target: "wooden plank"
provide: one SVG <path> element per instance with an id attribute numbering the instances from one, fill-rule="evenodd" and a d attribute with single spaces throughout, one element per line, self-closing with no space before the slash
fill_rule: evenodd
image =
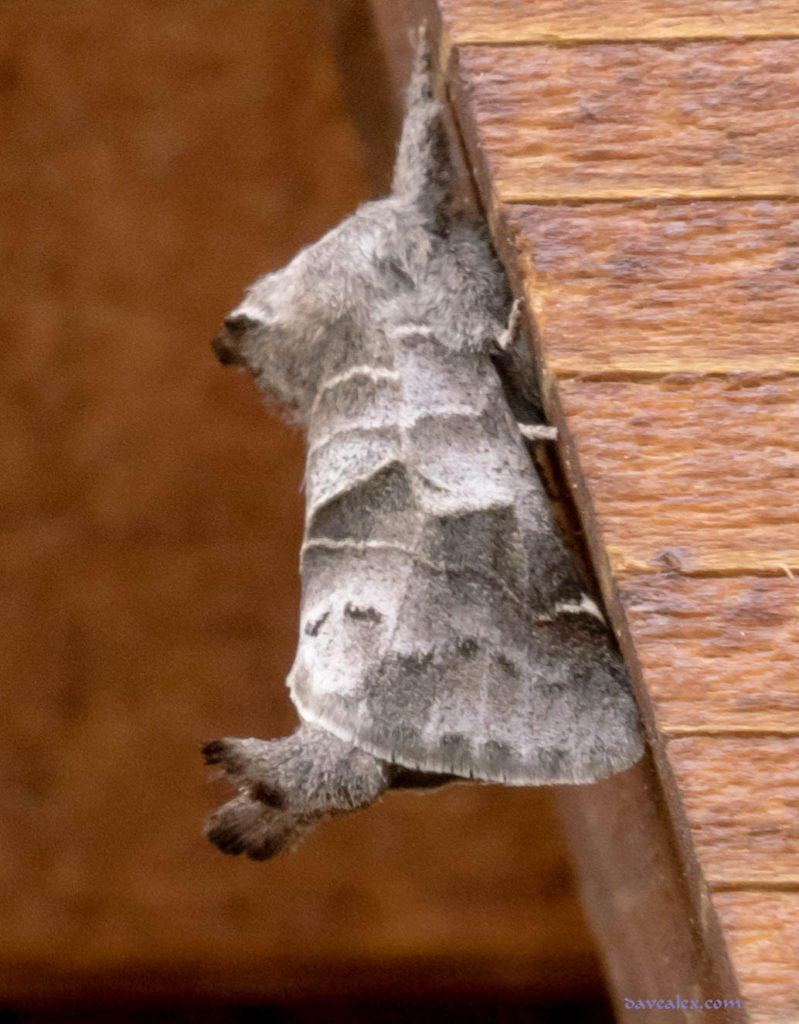
<path id="1" fill-rule="evenodd" d="M 511 239 L 508 252 L 518 261 L 528 308 L 533 312 L 547 374 L 601 373 L 605 376 L 681 372 L 799 371 L 799 203 L 761 200 L 756 202 L 598 203 L 550 206 L 506 205 L 502 212 Z"/>
<path id="2" fill-rule="evenodd" d="M 752 42 L 695 42 L 675 46 L 646 43 L 590 44 L 575 47 L 533 46 L 465 46 L 457 49 L 452 88 L 470 154 L 482 183 L 482 193 L 506 201 L 680 197 L 775 197 L 796 195 L 799 185 L 795 155 L 799 146 L 799 121 L 795 116 L 799 95 L 795 70 L 799 62 L 799 39 Z"/>
<path id="3" fill-rule="evenodd" d="M 694 846 L 706 880 L 711 887 L 766 888 L 799 886 L 799 738 L 694 736 L 669 740 L 667 753 L 691 829 Z M 799 1000 L 799 973 L 796 992 Z"/>
<path id="4" fill-rule="evenodd" d="M 736 378 L 670 377 L 647 383 L 562 380 L 557 400 L 549 402 L 562 431 L 567 471 L 585 511 L 594 508 L 600 557 L 612 574 L 672 570 L 690 574 L 782 574 L 799 567 L 799 444 L 799 380 L 741 375 Z"/>
<path id="5" fill-rule="evenodd" d="M 471 46 L 464 43 L 520 42 L 523 22 L 540 43 L 554 5 L 441 1 L 445 49 L 454 42 L 452 96 L 498 247 L 533 314 L 548 409 L 560 427 L 563 454 L 615 614 L 630 611 L 623 635 L 626 650 L 638 656 L 658 728 L 743 731 L 799 727 L 797 671 L 784 668 L 799 635 L 794 625 L 798 590 L 787 572 L 799 563 L 797 508 L 799 388 L 794 325 L 799 307 L 796 213 L 793 203 L 758 201 L 796 196 L 794 148 L 799 135 L 789 113 L 799 41 L 723 43 Z M 797 1017 L 795 891 L 769 892 L 768 913 L 759 913 L 761 893 L 741 886 L 796 888 L 799 833 L 793 826 L 799 789 L 790 776 L 799 748 L 797 737 L 679 736 L 655 751 L 662 774 L 645 779 L 638 769 L 594 787 L 567 791 L 559 797 L 583 873 L 587 907 L 608 961 L 621 1019 L 627 1019 L 618 998 L 633 988 L 659 997 L 657 979 L 688 979 L 697 995 L 714 975 L 720 999 L 734 997 L 737 974 L 754 1021 L 775 1023 Z M 671 876 L 641 842 L 647 819 L 685 872 Z M 636 17 L 616 4 L 599 33 Z M 683 1020 L 728 1019 L 723 1008 L 709 1007 Z M 574 5 L 569 15 L 579 21 L 601 5 Z M 744 579 L 686 579 L 684 574 L 744 575 Z M 770 34 L 769 11 L 758 10 L 760 35 Z M 729 975 L 725 944 L 728 937 L 735 955 Z M 762 934 L 776 913 L 778 936 Z M 529 201 L 555 206 L 511 207 Z M 704 877 L 720 890 L 709 896 Z"/>
<path id="6" fill-rule="evenodd" d="M 733 965 L 749 1004 L 751 1024 L 794 1024 L 799 1018 L 799 892 L 718 892 L 713 895 L 713 905 L 723 927 Z"/>
<path id="7" fill-rule="evenodd" d="M 553 41 L 584 41 L 602 39 L 661 39 L 746 36 L 751 38 L 799 34 L 799 10 L 794 0 L 772 0 L 766 3 L 752 3 L 747 0 L 706 0 L 689 4 L 682 0 L 647 0 L 631 5 L 612 0 L 591 0 L 578 4 L 564 0 L 470 0 L 437 0 L 448 44 Z"/>
<path id="8" fill-rule="evenodd" d="M 665 810 L 661 782 L 648 756 L 630 770 L 590 786 L 559 787 L 557 793 L 563 822 L 575 857 L 588 918 L 602 950 L 619 1021 L 627 1023 L 650 1019 L 624 1002 L 672 997 L 677 993 L 697 999 L 740 998 L 712 907 L 700 914 L 703 887 L 695 861 L 686 863 Z M 699 1014 L 682 1009 L 669 1013 L 667 1019 L 687 1023 L 743 1020 L 742 1011 L 731 1008 L 728 1013 Z"/>
<path id="9" fill-rule="evenodd" d="M 799 583 L 790 579 L 749 577 L 713 579 L 689 578 L 672 572 L 622 577 L 617 588 L 630 640 L 641 668 L 658 730 L 668 735 L 706 731 L 714 732 L 799 734 Z"/>

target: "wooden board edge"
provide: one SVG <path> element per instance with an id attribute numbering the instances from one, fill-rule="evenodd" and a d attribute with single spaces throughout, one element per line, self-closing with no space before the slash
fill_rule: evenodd
<path id="1" fill-rule="evenodd" d="M 558 397 L 557 380 L 546 365 L 533 318 L 527 310 L 527 325 L 547 416 L 560 430 L 560 448 L 569 486 L 580 510 L 591 557 L 608 610 L 615 626 L 637 695 L 653 753 L 627 772 L 598 784 L 615 796 L 607 802 L 609 814 L 596 818 L 596 809 L 604 804 L 598 798 L 597 787 L 562 787 L 557 800 L 582 881 L 586 906 L 600 941 L 616 991 L 619 1012 L 624 1011 L 622 985 L 624 954 L 609 938 L 608 929 L 624 922 L 624 915 L 612 918 L 608 904 L 616 890 L 602 885 L 603 873 L 595 871 L 595 849 L 600 840 L 609 843 L 620 805 L 618 794 L 628 790 L 636 795 L 633 804 L 643 819 L 644 840 L 662 864 L 661 878 L 673 904 L 680 908 L 679 921 L 674 921 L 674 935 L 695 966 L 684 975 L 694 990 L 741 998 L 712 901 L 693 850 L 689 830 L 655 720 L 611 570 L 609 559 L 600 539 L 590 494 L 581 474 L 573 441 Z M 458 46 L 445 34 L 437 2 L 429 0 L 424 7 L 432 42 L 440 57 L 440 73 L 454 128 L 450 141 L 473 178 L 477 202 L 486 215 L 496 250 L 517 296 L 524 297 L 524 277 L 504 209 L 493 188 L 489 165 L 479 146 L 468 95 L 458 69 Z M 709 1019 L 737 1024 L 748 1019 L 743 1011 L 722 1016 L 716 1010 Z M 627 846 L 617 838 L 612 848 L 620 850 Z M 637 1016 L 620 1016 L 621 1020 L 641 1019 Z M 624 930 L 634 940 L 634 928 Z"/>
<path id="2" fill-rule="evenodd" d="M 589 786 L 558 788 L 558 807 L 575 864 L 588 920 L 600 948 L 619 1021 L 632 1023 L 644 1019 L 636 1001 L 683 998 L 687 1000 L 725 999 L 740 1001 L 740 1009 L 697 1011 L 683 1007 L 668 1016 L 676 1021 L 739 1024 L 749 1019 L 710 894 L 698 869 L 686 874 L 684 853 L 673 829 L 660 778 L 650 753 L 637 765 L 623 773 Z"/>

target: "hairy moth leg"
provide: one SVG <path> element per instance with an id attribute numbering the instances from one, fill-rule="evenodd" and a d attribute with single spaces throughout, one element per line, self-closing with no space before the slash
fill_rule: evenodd
<path id="1" fill-rule="evenodd" d="M 208 838 L 224 852 L 233 854 L 244 853 L 254 859 L 267 859 L 293 843 L 322 817 L 366 807 L 385 791 L 390 783 L 388 766 L 364 751 L 316 726 L 303 724 L 290 736 L 274 740 L 226 738 L 209 743 L 203 749 L 207 764 L 221 765 L 240 789 L 240 795 L 211 815 L 207 827 Z"/>
<path id="2" fill-rule="evenodd" d="M 557 429 L 543 422 L 545 418 L 541 402 L 535 368 L 527 341 L 523 319 L 523 301 L 517 298 L 513 302 L 505 328 L 496 335 L 489 355 L 499 376 L 506 400 L 517 421 L 521 433 L 528 441 L 551 441 L 557 439 Z"/>
<path id="3" fill-rule="evenodd" d="M 518 427 L 521 434 L 526 440 L 533 441 L 556 441 L 558 438 L 558 427 L 548 424 L 529 424 L 518 422 Z"/>
<path id="4" fill-rule="evenodd" d="M 520 345 L 524 345 L 524 335 L 522 319 L 522 300 L 516 298 L 513 302 L 506 326 L 496 339 L 498 347 L 504 352 L 515 352 Z"/>
<path id="5" fill-rule="evenodd" d="M 267 860 L 298 841 L 311 823 L 265 805 L 245 791 L 209 815 L 206 827 L 206 833 L 210 841 L 222 852 L 232 855 L 245 854 L 253 860 Z"/>

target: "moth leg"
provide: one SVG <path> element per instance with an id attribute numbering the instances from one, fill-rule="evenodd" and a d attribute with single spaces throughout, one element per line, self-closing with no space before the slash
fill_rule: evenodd
<path id="1" fill-rule="evenodd" d="M 389 784 L 388 766 L 364 751 L 316 726 L 303 724 L 290 736 L 272 740 L 226 738 L 207 744 L 203 750 L 207 763 L 222 766 L 240 789 L 240 795 L 211 816 L 207 829 L 209 838 L 224 852 L 245 853 L 256 859 L 265 859 L 277 853 L 322 817 L 366 807 L 385 791 Z"/>
<path id="2" fill-rule="evenodd" d="M 536 424 L 516 422 L 520 432 L 525 439 L 532 441 L 556 441 L 558 437 L 558 427 L 548 424 Z"/>
<path id="3" fill-rule="evenodd" d="M 505 397 L 523 435 L 530 440 L 555 440 L 556 430 L 544 422 L 545 418 L 539 392 L 536 370 L 526 336 L 523 318 L 523 301 L 515 298 L 505 328 L 495 335 L 489 354 L 500 379 Z"/>
<path id="4" fill-rule="evenodd" d="M 506 326 L 497 338 L 497 344 L 503 352 L 513 352 L 518 349 L 524 338 L 522 315 L 523 304 L 521 299 L 515 298 L 513 302 Z"/>
<path id="5" fill-rule="evenodd" d="M 265 860 L 274 856 L 288 846 L 295 844 L 310 823 L 267 806 L 246 792 L 242 793 L 212 813 L 206 824 L 206 833 L 211 842 L 222 852 L 233 855 L 244 853 L 253 860 Z"/>

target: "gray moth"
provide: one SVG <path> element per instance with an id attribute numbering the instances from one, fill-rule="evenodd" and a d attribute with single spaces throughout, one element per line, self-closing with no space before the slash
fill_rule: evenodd
<path id="1" fill-rule="evenodd" d="M 298 649 L 287 683 L 302 724 L 290 736 L 273 740 L 226 738 L 205 745 L 206 762 L 224 767 L 239 793 L 209 818 L 207 835 L 222 851 L 267 860 L 325 816 L 365 807 L 390 788 L 437 785 L 453 778 L 522 785 L 590 782 L 629 766 L 642 754 L 638 716 L 623 665 L 600 612 L 588 595 L 558 530 L 523 437 L 548 434 L 536 406 L 534 375 L 515 306 L 509 321 L 510 293 L 483 224 L 452 213 L 449 160 L 440 104 L 433 98 L 429 53 L 422 39 L 417 49 L 390 196 L 363 205 L 323 238 L 299 252 L 286 267 L 256 279 L 212 343 L 220 362 L 248 368 L 264 393 L 282 403 L 307 430 L 306 509 L 301 559 L 302 596 Z"/>

